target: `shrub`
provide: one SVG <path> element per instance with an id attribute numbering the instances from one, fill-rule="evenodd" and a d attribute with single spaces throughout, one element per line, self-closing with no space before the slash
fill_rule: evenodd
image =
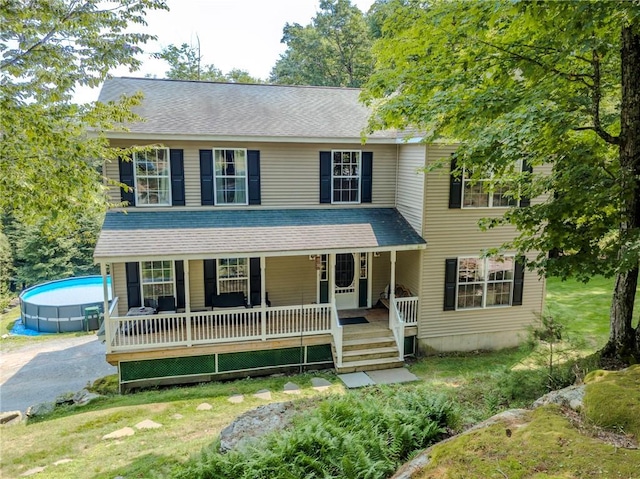
<path id="1" fill-rule="evenodd" d="M 421 450 L 444 436 L 448 428 L 457 425 L 457 417 L 451 404 L 440 397 L 433 396 L 424 386 L 406 389 L 372 388 L 338 397 L 331 397 L 321 402 L 316 409 L 307 411 L 298 417 L 289 430 L 272 434 L 244 449 L 223 455 L 216 452 L 218 443 L 185 466 L 174 473 L 176 478 L 267 478 L 271 479 L 300 477 L 311 478 L 376 478 L 390 475 L 417 450 Z"/>

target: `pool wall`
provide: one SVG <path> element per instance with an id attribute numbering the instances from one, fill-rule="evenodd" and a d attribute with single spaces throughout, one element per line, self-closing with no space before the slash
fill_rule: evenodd
<path id="1" fill-rule="evenodd" d="M 86 326 L 84 321 L 86 308 L 93 307 L 98 307 L 101 315 L 104 310 L 104 302 L 102 298 L 102 293 L 90 300 L 76 304 L 67 304 L 61 305 L 49 304 L 45 301 L 39 302 L 38 293 L 42 291 L 63 290 L 85 286 L 96 287 L 98 284 L 102 292 L 102 276 L 87 276 L 70 278 L 40 284 L 24 290 L 20 295 L 20 303 L 22 320 L 25 327 L 32 330 L 49 333 L 57 333 L 87 330 L 98 330 L 101 321 L 97 318 L 90 319 Z M 109 293 L 111 296 L 111 284 L 109 280 Z"/>

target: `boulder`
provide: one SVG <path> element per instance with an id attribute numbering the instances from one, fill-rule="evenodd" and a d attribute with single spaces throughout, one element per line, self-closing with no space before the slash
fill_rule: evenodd
<path id="1" fill-rule="evenodd" d="M 555 404 L 572 409 L 579 412 L 582 409 L 585 392 L 585 385 L 573 385 L 562 389 L 549 392 L 534 402 L 533 407 L 535 408 L 550 404 Z"/>

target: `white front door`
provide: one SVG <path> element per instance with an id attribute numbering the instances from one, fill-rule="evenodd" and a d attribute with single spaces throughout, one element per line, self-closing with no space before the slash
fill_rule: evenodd
<path id="1" fill-rule="evenodd" d="M 338 310 L 345 309 L 354 309 L 358 307 L 358 277 L 355 273 L 360 270 L 356 268 L 356 256 L 350 252 L 346 254 L 336 254 L 335 267 L 335 293 L 336 307 Z"/>

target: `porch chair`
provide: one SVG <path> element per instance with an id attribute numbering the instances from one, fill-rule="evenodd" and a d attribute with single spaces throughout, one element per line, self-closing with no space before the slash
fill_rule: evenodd
<path id="1" fill-rule="evenodd" d="M 157 313 L 164 312 L 176 312 L 176 304 L 174 296 L 159 296 L 158 298 L 156 311 Z"/>

